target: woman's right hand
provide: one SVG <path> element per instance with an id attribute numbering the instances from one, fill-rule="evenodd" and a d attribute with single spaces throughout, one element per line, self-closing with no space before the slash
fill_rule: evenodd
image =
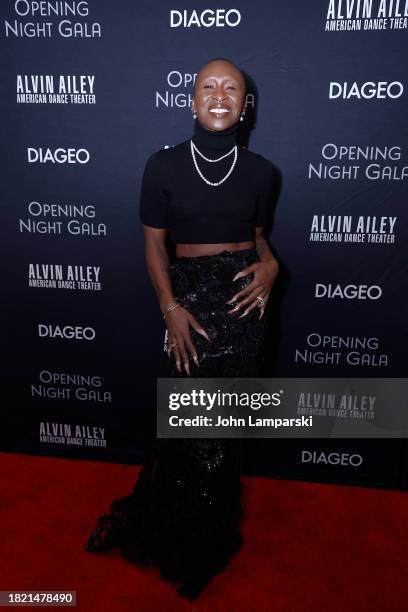
<path id="1" fill-rule="evenodd" d="M 168 312 L 165 319 L 168 331 L 168 345 L 174 353 L 177 368 L 181 374 L 181 362 L 182 360 L 187 374 L 190 375 L 188 351 L 192 356 L 197 366 L 199 366 L 197 353 L 191 338 L 189 326 L 191 325 L 196 331 L 202 335 L 209 341 L 211 341 L 207 333 L 188 310 L 180 306 Z"/>

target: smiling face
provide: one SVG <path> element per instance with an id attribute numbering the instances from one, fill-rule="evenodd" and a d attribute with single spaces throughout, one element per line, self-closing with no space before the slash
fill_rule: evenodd
<path id="1" fill-rule="evenodd" d="M 196 77 L 192 107 L 202 125 L 209 130 L 223 130 L 238 122 L 244 106 L 245 90 L 245 80 L 241 72 L 232 64 L 223 60 L 215 60 L 203 66 Z"/>

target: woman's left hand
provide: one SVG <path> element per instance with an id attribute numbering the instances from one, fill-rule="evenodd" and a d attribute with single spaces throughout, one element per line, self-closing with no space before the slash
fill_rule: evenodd
<path id="1" fill-rule="evenodd" d="M 243 269 L 234 276 L 233 281 L 250 273 L 254 272 L 254 277 L 250 284 L 246 286 L 243 290 L 234 295 L 230 300 L 225 303 L 229 304 L 233 304 L 236 300 L 240 300 L 232 310 L 228 311 L 228 314 L 237 313 L 243 309 L 246 305 L 245 311 L 237 318 L 245 317 L 253 308 L 260 307 L 261 313 L 259 319 L 263 316 L 265 308 L 269 298 L 270 292 L 272 288 L 279 270 L 279 264 L 275 259 L 270 261 L 260 262 L 256 262 Z M 257 296 L 263 298 L 263 305 L 257 298 Z"/>

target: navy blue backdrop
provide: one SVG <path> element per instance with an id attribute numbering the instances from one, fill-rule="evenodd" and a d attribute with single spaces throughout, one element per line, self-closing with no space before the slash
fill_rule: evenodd
<path id="1" fill-rule="evenodd" d="M 202 2 L 93 1 L 39 2 L 6 0 L 1 7 L 2 224 L 3 308 L 1 448 L 10 451 L 128 462 L 140 462 L 155 433 L 156 377 L 162 373 L 164 324 L 144 263 L 142 230 L 138 220 L 140 182 L 145 160 L 155 149 L 176 144 L 192 135 L 191 97 L 194 79 L 201 65 L 216 55 L 231 58 L 244 70 L 251 88 L 248 100 L 251 131 L 248 146 L 274 162 L 282 179 L 268 239 L 282 266 L 274 292 L 274 321 L 269 342 L 268 375 L 291 377 L 405 377 L 406 320 L 407 154 L 406 84 L 408 8 L 405 2 L 354 3 L 350 10 L 340 1 L 223 2 L 219 9 Z M 398 487 L 408 486 L 406 451 L 404 440 L 264 440 L 248 444 L 247 472 L 279 476 Z"/>

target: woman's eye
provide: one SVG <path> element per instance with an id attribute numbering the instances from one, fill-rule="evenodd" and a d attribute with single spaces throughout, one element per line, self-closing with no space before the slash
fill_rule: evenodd
<path id="1" fill-rule="evenodd" d="M 204 85 L 204 88 L 208 88 L 212 86 L 209 84 L 206 85 Z"/>

